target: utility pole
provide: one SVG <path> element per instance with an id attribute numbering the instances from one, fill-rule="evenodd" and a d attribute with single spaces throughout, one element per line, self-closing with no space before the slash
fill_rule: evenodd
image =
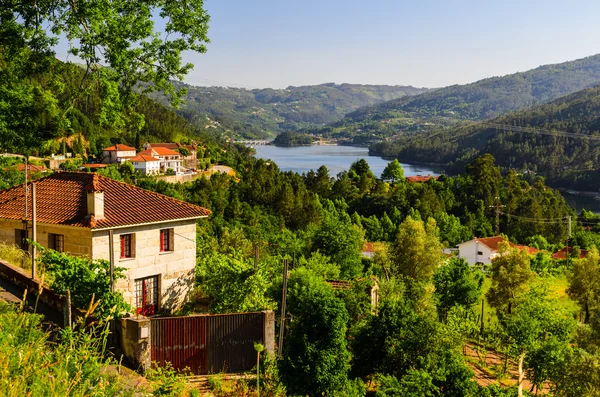
<path id="1" fill-rule="evenodd" d="M 25 161 L 25 182 L 24 186 L 25 192 L 25 219 L 27 218 L 28 214 L 28 184 L 27 186 L 28 178 L 28 172 L 27 157 L 24 157 Z"/>
<path id="2" fill-rule="evenodd" d="M 36 209 L 36 183 L 32 183 L 32 259 L 32 279 L 36 279 L 36 258 L 37 250 L 36 246 L 37 236 Z"/>
<path id="3" fill-rule="evenodd" d="M 110 272 L 110 284 L 111 292 L 114 292 L 114 261 L 115 263 L 114 257 L 114 253 L 113 234 L 113 230 L 109 230 L 109 250 Z"/>
<path id="4" fill-rule="evenodd" d="M 254 247 L 254 273 L 256 274 L 258 271 L 259 251 L 259 247 L 257 242 Z"/>
<path id="5" fill-rule="evenodd" d="M 499 221 L 500 213 L 500 208 L 506 206 L 501 204 L 500 199 L 497 195 L 495 198 L 495 202 L 494 206 L 490 206 L 490 208 L 495 208 L 495 231 L 496 235 L 500 235 L 500 219 Z"/>
<path id="6" fill-rule="evenodd" d="M 280 357 L 282 356 L 283 344 L 284 335 L 285 319 L 286 301 L 287 289 L 288 267 L 288 260 L 285 258 L 284 263 L 283 279 L 282 298 L 282 303 L 280 321 L 280 328 L 278 348 L 278 352 Z"/>

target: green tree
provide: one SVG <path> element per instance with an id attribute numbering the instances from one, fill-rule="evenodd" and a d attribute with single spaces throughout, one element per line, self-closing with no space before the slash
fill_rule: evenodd
<path id="1" fill-rule="evenodd" d="M 293 395 L 335 395 L 343 392 L 347 385 L 350 356 L 346 347 L 346 326 L 348 314 L 341 300 L 336 298 L 333 289 L 318 276 L 306 269 L 301 268 L 294 271 L 288 281 L 287 311 L 290 317 L 284 340 L 284 347 L 280 367 L 280 373 L 289 393 Z"/>
<path id="2" fill-rule="evenodd" d="M 381 177 L 382 180 L 391 180 L 393 185 L 396 181 L 402 181 L 404 177 L 404 172 L 402 166 L 398 161 L 399 160 L 395 159 L 387 165 L 383 171 Z"/>
<path id="3" fill-rule="evenodd" d="M 421 220 L 415 220 L 409 216 L 400 225 L 396 240 L 391 250 L 392 274 L 398 276 L 400 275 L 411 278 L 417 281 L 428 281 L 440 263 L 441 257 L 441 246 L 438 236 L 438 231 L 435 220 L 430 218 L 425 225 Z"/>
<path id="4" fill-rule="evenodd" d="M 585 317 L 584 322 L 587 324 L 590 320 L 590 312 L 591 308 L 598 304 L 600 297 L 600 256 L 597 248 L 593 247 L 588 253 L 587 257 L 580 260 L 576 259 L 573 263 L 572 270 L 569 274 L 569 285 L 567 292 L 571 298 L 577 301 L 585 312 Z"/>
<path id="5" fill-rule="evenodd" d="M 35 114 L 50 107 L 55 130 L 67 131 L 69 127 L 68 112 L 74 108 L 75 100 L 83 98 L 93 90 L 99 90 L 102 106 L 98 116 L 99 123 L 121 128 L 143 125 L 143 119 L 132 110 L 139 96 L 132 93 L 133 89 L 140 86 L 145 92 L 154 90 L 165 91 L 175 106 L 184 92 L 175 90 L 171 78 L 182 79 L 192 68 L 192 64 L 182 64 L 182 52 L 189 51 L 206 52 L 208 16 L 204 10 L 202 0 L 182 1 L 151 0 L 143 2 L 77 2 L 62 0 L 51 0 L 43 2 L 8 2 L 2 6 L 0 22 L 0 65 L 11 64 L 9 68 L 0 67 L 5 73 L 0 73 L 1 87 L 7 83 L 38 76 L 56 64 L 54 50 L 61 36 L 69 41 L 68 53 L 82 60 L 85 65 L 85 73 L 78 90 L 67 93 L 64 108 L 58 110 L 58 99 L 51 90 L 41 85 L 26 86 L 18 83 L 0 91 L 0 104 L 11 118 L 0 117 L 0 137 L 5 150 L 24 150 L 34 147 L 39 138 L 34 136 L 35 129 L 50 127 Z M 154 20 L 157 16 L 165 22 L 163 32 L 156 32 Z M 27 126 L 25 131 L 18 130 L 21 123 Z M 61 82 L 51 81 L 60 89 Z M 108 67 L 100 67 L 101 62 Z"/>
<path id="6" fill-rule="evenodd" d="M 572 316 L 554 299 L 549 298 L 544 286 L 540 288 L 532 288 L 527 294 L 521 295 L 515 306 L 514 310 L 503 319 L 502 324 L 504 341 L 512 355 L 517 358 L 519 371 L 518 396 L 522 396 L 523 378 L 527 367 L 525 360 L 527 354 L 538 351 L 544 352 L 565 350 L 570 342 L 570 336 L 576 324 Z M 543 366 L 538 367 L 538 374 L 537 383 L 541 385 L 546 380 L 541 370 L 545 364 L 536 361 Z"/>
<path id="7" fill-rule="evenodd" d="M 516 248 L 511 248 L 506 242 L 500 244 L 497 257 L 493 259 L 491 267 L 492 278 L 492 284 L 486 296 L 490 305 L 500 312 L 511 313 L 513 305 L 518 298 L 520 294 L 526 290 L 527 284 L 532 278 L 533 274 L 530 268 L 530 257 L 526 251 Z"/>
<path id="8" fill-rule="evenodd" d="M 438 268 L 434 274 L 433 279 L 435 290 L 435 296 L 439 315 L 443 319 L 452 307 L 457 305 L 469 308 L 479 300 L 483 283 L 483 276 L 480 270 L 471 268 L 465 260 L 457 258 L 452 258 L 448 263 Z"/>

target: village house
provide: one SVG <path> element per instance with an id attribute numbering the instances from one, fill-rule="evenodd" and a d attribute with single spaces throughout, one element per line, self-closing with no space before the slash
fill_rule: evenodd
<path id="1" fill-rule="evenodd" d="M 144 154 L 140 153 L 135 157 L 129 160 L 133 165 L 135 170 L 140 172 L 145 175 L 154 175 L 159 173 L 161 168 L 161 160 L 151 156 Z"/>
<path id="2" fill-rule="evenodd" d="M 520 249 L 525 249 L 528 253 L 534 255 L 539 251 L 534 248 L 522 245 L 516 245 L 510 242 L 501 236 L 494 236 L 496 237 L 480 238 L 475 238 L 457 245 L 459 252 L 459 257 L 467 261 L 470 265 L 481 264 L 491 264 L 492 260 L 499 255 L 499 247 L 502 242 L 507 242 L 510 247 L 516 247 Z"/>
<path id="3" fill-rule="evenodd" d="M 103 154 L 102 163 L 109 164 L 122 164 L 120 163 L 136 156 L 136 148 L 121 144 L 117 144 L 103 149 Z"/>
<path id="4" fill-rule="evenodd" d="M 125 268 L 125 279 L 116 280 L 115 289 L 123 294 L 126 301 L 142 314 L 152 314 L 158 311 L 171 311 L 181 306 L 194 283 L 196 258 L 196 223 L 198 219 L 208 217 L 210 210 L 95 174 L 59 172 L 34 182 L 36 186 L 36 208 L 37 242 L 44 247 L 71 254 L 98 259 L 113 260 L 115 267 Z M 27 250 L 26 238 L 32 238 L 31 198 L 22 185 L 0 192 L 0 242 L 17 245 Z"/>
<path id="5" fill-rule="evenodd" d="M 155 147 L 143 151 L 138 154 L 141 155 L 149 156 L 160 160 L 160 168 L 161 172 L 166 173 L 170 168 L 176 175 L 180 175 L 183 171 L 182 166 L 182 157 L 180 153 L 167 148 L 161 147 Z"/>
<path id="6" fill-rule="evenodd" d="M 556 260 L 564 260 L 573 255 L 575 248 L 567 246 L 566 246 L 552 255 L 552 258 Z M 581 259 L 587 257 L 589 251 L 587 250 L 582 249 L 580 250 L 579 251 L 578 258 Z"/>
<path id="7" fill-rule="evenodd" d="M 181 155 L 182 162 L 184 167 L 189 168 L 197 168 L 197 147 L 194 145 L 186 145 L 179 143 L 144 143 L 144 149 L 147 150 L 153 148 L 161 147 L 169 149 L 173 151 L 178 151 L 182 148 L 186 149 L 189 153 L 186 155 Z"/>
<path id="8" fill-rule="evenodd" d="M 433 179 L 437 180 L 438 178 L 437 176 L 433 176 L 429 175 L 425 176 L 417 175 L 415 176 L 411 176 L 405 177 L 405 180 L 408 182 L 415 183 L 426 182 L 433 178 Z"/>

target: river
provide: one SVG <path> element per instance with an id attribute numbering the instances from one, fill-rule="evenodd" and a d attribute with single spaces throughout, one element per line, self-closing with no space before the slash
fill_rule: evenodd
<path id="1" fill-rule="evenodd" d="M 354 161 L 363 158 L 368 162 L 374 174 L 379 177 L 390 160 L 375 156 L 368 156 L 368 148 L 347 146 L 311 146 L 289 147 L 279 147 L 271 145 L 257 145 L 256 150 L 256 157 L 273 160 L 282 171 L 293 171 L 301 174 L 312 170 L 317 170 L 322 164 L 327 167 L 331 176 L 336 176 L 340 171 L 348 170 Z M 571 195 L 567 193 L 562 193 L 568 204 L 578 213 L 584 208 L 595 213 L 600 213 L 600 201 L 589 197 Z M 413 165 L 401 162 L 405 176 L 426 175 L 432 175 L 436 176 L 443 172 L 443 168 L 429 165 Z"/>
<path id="2" fill-rule="evenodd" d="M 289 147 L 279 147 L 272 145 L 257 145 L 256 150 L 256 157 L 273 160 L 282 171 L 293 171 L 301 174 L 312 170 L 317 170 L 322 164 L 327 167 L 331 176 L 336 176 L 340 171 L 348 170 L 353 162 L 362 158 L 367 161 L 373 172 L 378 178 L 391 160 L 386 160 L 381 157 L 368 155 L 368 149 L 363 147 L 324 145 Z M 442 168 L 431 166 L 420 166 L 401 163 L 405 176 L 426 175 L 440 175 Z"/>

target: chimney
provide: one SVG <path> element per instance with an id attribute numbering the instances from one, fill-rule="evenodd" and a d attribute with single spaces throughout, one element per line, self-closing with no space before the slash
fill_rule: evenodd
<path id="1" fill-rule="evenodd" d="M 97 174 L 93 174 L 92 179 L 87 187 L 87 212 L 88 216 L 93 215 L 96 221 L 103 220 L 104 218 L 104 193 L 99 184 L 99 179 Z"/>

